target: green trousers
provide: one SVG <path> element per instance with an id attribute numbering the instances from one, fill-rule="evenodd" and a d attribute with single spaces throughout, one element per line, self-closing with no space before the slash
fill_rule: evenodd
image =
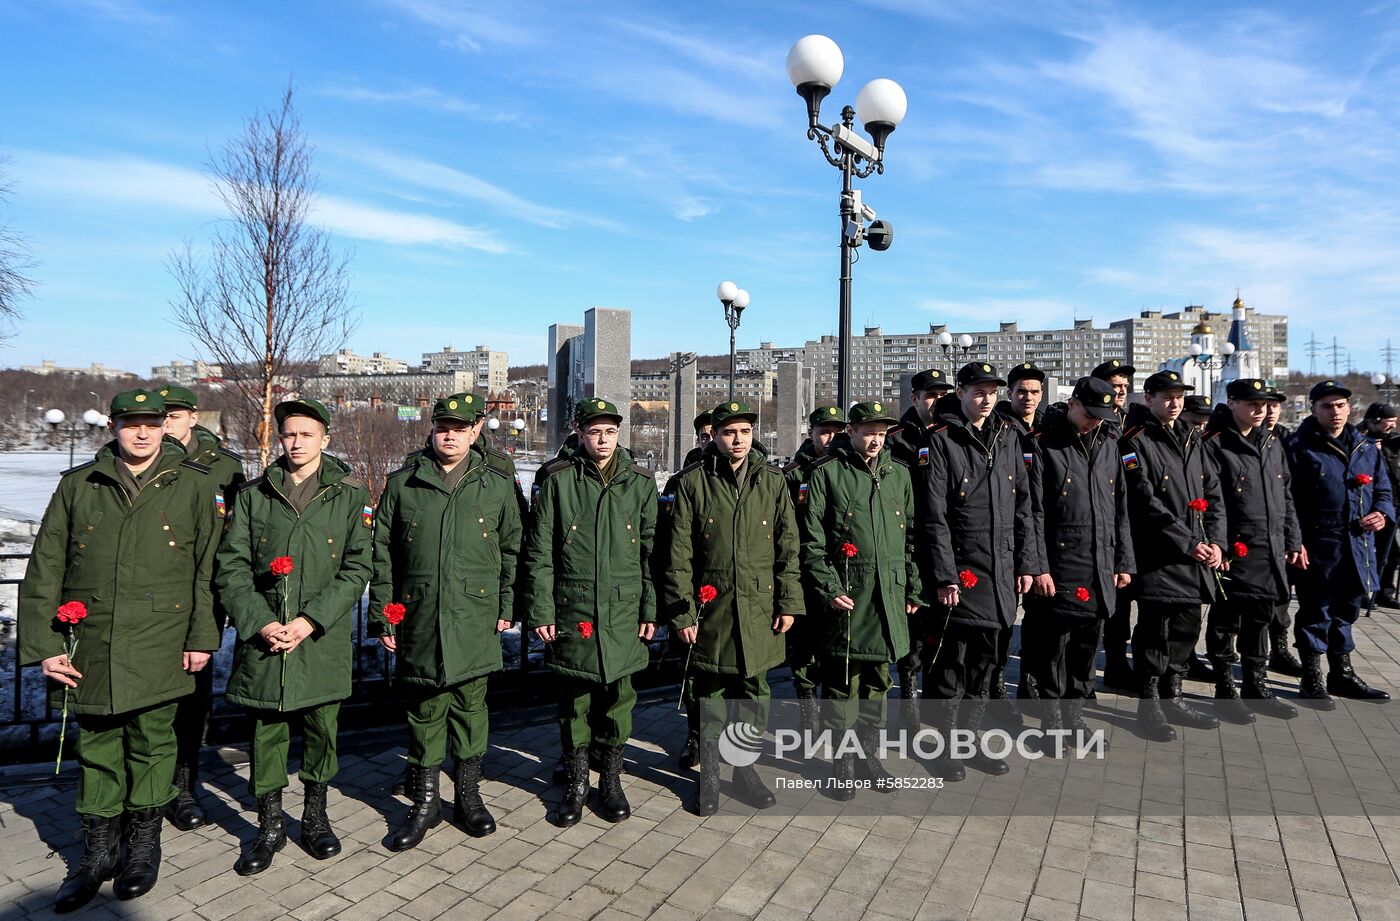
<path id="1" fill-rule="evenodd" d="M 460 760 L 482 756 L 486 753 L 489 723 L 489 716 L 486 703 L 487 679 L 484 675 L 447 688 L 416 687 L 408 708 L 410 739 L 408 757 L 409 764 L 418 767 L 441 767 L 446 757 L 449 734 L 453 755 Z"/>
<path id="2" fill-rule="evenodd" d="M 702 740 L 711 741 L 718 739 L 725 726 L 732 722 L 746 722 L 762 731 L 767 727 L 771 694 L 766 675 L 762 674 L 749 678 L 739 675 L 704 672 L 691 670 L 691 690 L 700 718 L 699 727 Z"/>
<path id="3" fill-rule="evenodd" d="M 132 811 L 164 806 L 179 794 L 173 783 L 177 746 L 173 723 L 177 704 L 172 701 L 151 708 L 108 716 L 78 716 L 78 758 L 80 770 L 76 809 L 79 814 L 110 818 Z"/>
<path id="4" fill-rule="evenodd" d="M 862 728 L 879 728 L 885 724 L 887 696 L 893 685 L 887 662 L 850 661 L 848 681 L 844 658 L 824 660 L 822 670 L 823 698 L 831 702 L 824 706 L 826 728 L 842 730 L 858 726 Z"/>
<path id="5" fill-rule="evenodd" d="M 254 732 L 250 751 L 251 761 L 250 780 L 251 792 L 256 796 L 283 789 L 288 785 L 288 765 L 292 721 L 300 721 L 303 729 L 304 749 L 298 776 L 304 782 L 325 783 L 333 779 L 338 770 L 337 744 L 339 701 L 301 710 L 286 712 L 254 709 Z"/>
<path id="6" fill-rule="evenodd" d="M 587 680 L 556 673 L 555 677 L 558 699 L 558 718 L 562 748 L 565 752 L 597 742 L 602 746 L 612 748 L 623 746 L 631 736 L 633 711 L 637 698 L 630 675 L 609 683 Z"/>

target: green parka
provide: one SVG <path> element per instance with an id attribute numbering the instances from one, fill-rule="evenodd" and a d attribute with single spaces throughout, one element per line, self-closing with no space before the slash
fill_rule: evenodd
<path id="1" fill-rule="evenodd" d="M 656 621 L 656 601 L 650 572 L 657 515 L 657 490 L 653 476 L 636 465 L 627 449 L 615 449 L 606 483 L 596 463 L 575 446 L 536 471 L 534 509 L 522 576 L 528 629 L 551 624 L 557 627 L 557 639 L 546 648 L 549 665 L 557 672 L 586 680 L 609 683 L 644 669 L 648 663 L 647 647 L 638 635 L 640 623 Z M 592 636 L 584 638 L 579 630 L 581 621 L 592 624 Z"/>
<path id="2" fill-rule="evenodd" d="M 322 454 L 318 493 L 299 516 L 285 497 L 289 476 L 283 459 L 272 463 L 263 474 L 238 490 L 228 530 L 218 551 L 215 584 L 220 603 L 227 611 L 238 638 L 226 699 L 253 709 L 294 711 L 350 697 L 353 659 L 354 609 L 370 576 L 372 511 L 367 490 L 340 459 Z M 271 653 L 258 631 L 273 621 L 287 623 L 300 615 L 314 623 L 316 630 L 290 653 Z M 270 563 L 279 556 L 291 556 L 295 570 L 282 578 L 271 573 Z"/>
<path id="3" fill-rule="evenodd" d="M 208 469 L 187 459 L 178 446 L 163 445 L 153 472 L 132 500 L 119 480 L 115 441 L 101 449 L 94 460 L 65 472 L 46 510 L 19 593 L 19 663 L 30 666 L 65 651 L 65 638 L 55 619 L 58 606 L 70 601 L 82 601 L 89 613 L 75 628 L 78 645 L 73 663 L 83 677 L 69 694 L 70 711 L 84 715 L 109 715 L 135 711 L 187 695 L 194 691 L 194 678 L 182 669 L 183 651 L 213 651 L 219 647 L 210 583 L 222 523 Z M 51 682 L 51 701 L 60 707 L 63 689 Z"/>
<path id="4" fill-rule="evenodd" d="M 196 440 L 194 445 L 185 448 L 190 459 L 210 468 L 213 481 L 226 502 L 231 505 L 236 488 L 246 481 L 242 456 L 224 447 L 222 442 L 212 431 L 197 423 L 191 430 Z"/>
<path id="5" fill-rule="evenodd" d="M 522 540 L 521 518 L 512 476 L 486 461 L 484 453 L 472 450 L 462 462 L 470 466 L 451 493 L 437 473 L 434 454 L 428 450 L 412 457 L 405 467 L 389 475 L 376 515 L 374 541 L 374 574 L 371 586 L 371 624 L 379 633 L 397 636 L 396 671 L 401 681 L 443 688 L 502 669 L 502 655 L 497 620 L 512 621 L 517 561 Z M 407 613 L 401 625 L 389 625 L 382 615 L 385 604 L 403 603 Z"/>
<path id="6" fill-rule="evenodd" d="M 807 497 L 799 517 L 803 536 L 801 552 L 803 579 L 822 606 L 808 610 L 810 615 L 821 620 L 821 658 L 845 657 L 848 631 L 851 660 L 887 663 L 903 657 L 910 651 L 906 604 L 924 605 L 914 545 L 914 497 L 908 469 L 883 447 L 872 469 L 856 452 L 848 435 L 841 434 L 833 441 L 829 455 L 814 464 L 808 480 Z M 831 608 L 831 600 L 847 594 L 856 602 L 851 614 Z M 856 548 L 856 555 L 848 559 L 841 550 L 847 542 Z"/>
<path id="7" fill-rule="evenodd" d="M 799 538 L 793 507 L 782 471 L 767 464 L 766 450 L 756 442 L 748 457 L 749 471 L 739 491 L 727 460 L 713 443 L 707 446 L 700 462 L 679 472 L 674 479 L 674 494 L 668 501 L 670 521 L 669 541 L 661 588 L 666 613 L 675 631 L 697 625 L 698 591 L 704 585 L 714 586 L 718 596 L 704 607 L 691 665 L 701 671 L 754 677 L 784 662 L 785 638 L 772 630 L 776 616 L 803 614 L 798 561 Z"/>

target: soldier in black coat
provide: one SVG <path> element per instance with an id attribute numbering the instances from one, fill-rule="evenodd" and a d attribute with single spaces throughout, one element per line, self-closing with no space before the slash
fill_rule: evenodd
<path id="1" fill-rule="evenodd" d="M 1089 732 L 1082 718 L 1083 705 L 1092 687 L 1102 626 L 1112 612 L 1119 589 L 1126 587 L 1136 569 L 1127 510 L 1127 494 L 1117 451 L 1118 433 L 1105 423 L 1115 420 L 1112 388 L 1100 379 L 1086 377 L 1078 380 L 1066 410 L 1052 409 L 1035 432 L 1023 439 L 1039 551 L 1046 570 L 1035 576 L 1032 592 L 1024 597 L 1025 618 L 1022 624 L 1022 681 L 1033 675 L 1041 700 L 1042 730 L 1066 729 Z"/>
<path id="2" fill-rule="evenodd" d="M 1131 407 L 1119 448 L 1129 489 L 1129 508 L 1138 572 L 1136 582 L 1138 621 L 1133 633 L 1134 672 L 1139 682 L 1139 721 L 1147 738 L 1166 742 L 1176 737 L 1168 722 L 1205 729 L 1219 726 L 1215 717 L 1187 705 L 1181 691 L 1182 678 L 1201 631 L 1202 605 L 1214 601 L 1219 573 L 1224 562 L 1225 518 L 1218 479 L 1206 456 L 1195 428 L 1178 420 L 1188 387 L 1174 371 L 1159 371 L 1145 381 L 1146 404 Z"/>
<path id="3" fill-rule="evenodd" d="M 1291 647 L 1290 591 L 1289 595 L 1275 607 L 1273 618 L 1269 626 L 1269 651 L 1268 670 L 1292 677 L 1299 677 L 1302 673 L 1302 666 Z M 1286 392 L 1272 385 L 1268 391 L 1270 400 L 1266 407 L 1266 416 L 1264 424 L 1268 440 L 1282 446 L 1292 431 L 1279 423 L 1283 404 L 1287 399 Z M 1288 572 L 1291 587 L 1296 570 Z M 1285 464 L 1288 464 L 1287 453 L 1285 449 Z"/>
<path id="4" fill-rule="evenodd" d="M 712 439 L 712 419 L 710 410 L 706 410 L 697 415 L 692 422 L 696 438 L 696 446 L 689 451 L 683 461 L 683 467 L 688 467 L 700 461 L 706 448 Z"/>
<path id="5" fill-rule="evenodd" d="M 1266 383 L 1259 379 L 1237 379 L 1227 386 L 1228 405 L 1216 406 L 1203 439 L 1205 451 L 1217 470 L 1226 511 L 1228 578 L 1223 595 L 1209 610 L 1206 635 L 1207 653 L 1212 664 L 1220 716 L 1241 723 L 1253 722 L 1255 712 L 1280 718 L 1296 717 L 1296 709 L 1275 697 L 1267 685 L 1268 633 L 1277 605 L 1289 597 L 1286 566 L 1302 563 L 1302 542 L 1290 488 L 1291 477 L 1282 445 L 1264 428 L 1270 396 Z M 1244 701 L 1234 683 L 1232 671 L 1236 642 L 1242 663 Z"/>
<path id="6" fill-rule="evenodd" d="M 926 518 L 926 497 L 925 477 L 928 466 L 931 433 L 944 426 L 935 409 L 937 402 L 952 391 L 952 384 L 942 370 L 934 368 L 915 373 L 911 381 L 911 406 L 902 416 L 899 424 L 887 436 L 887 446 L 895 458 L 907 467 L 911 477 L 915 500 L 915 527 L 920 529 Z M 917 614 L 909 618 L 910 640 L 909 653 L 897 662 L 900 697 L 904 701 L 902 718 L 906 725 L 917 726 L 919 722 L 917 706 L 917 677 L 924 666 L 923 653 L 926 638 L 930 631 L 931 611 L 922 607 Z M 929 572 L 922 568 L 920 574 L 924 585 L 929 586 Z M 917 556 L 921 568 L 926 566 L 924 553 Z"/>
<path id="7" fill-rule="evenodd" d="M 1374 401 L 1367 409 L 1359 428 L 1380 450 L 1392 483 L 1392 489 L 1400 489 L 1400 448 L 1400 435 L 1397 431 L 1397 418 L 1400 412 L 1394 404 Z M 1381 574 L 1381 588 L 1374 596 L 1373 605 L 1395 609 L 1400 607 L 1396 591 L 1396 577 L 1400 567 L 1400 553 L 1397 553 L 1395 522 L 1389 522 L 1377 535 L 1377 559 Z"/>
<path id="8" fill-rule="evenodd" d="M 1138 690 L 1127 654 L 1132 619 L 1131 615 L 1133 590 L 1118 592 L 1114 610 L 1105 627 L 1103 642 L 1105 653 L 1104 684 L 1109 687 Z M 1090 375 L 1109 384 L 1114 393 L 1114 406 L 1118 419 L 1111 423 L 1119 433 L 1123 431 L 1135 368 L 1120 359 L 1111 359 L 1096 366 Z"/>
<path id="9" fill-rule="evenodd" d="M 1027 474 L 1020 443 L 1013 429 L 993 412 L 999 386 L 1005 383 L 990 364 L 973 362 L 959 370 L 956 401 L 944 417 L 947 425 L 931 438 L 926 484 L 928 516 L 923 524 L 923 552 L 939 602 L 947 611 L 946 624 L 939 634 L 939 646 L 925 682 L 926 696 L 952 702 L 940 719 L 945 737 L 954 726 L 976 732 L 985 712 L 1000 630 L 1010 630 L 1016 617 L 1017 596 L 1029 590 L 1032 576 L 1043 571 L 1036 545 Z M 987 756 L 979 749 L 971 765 L 994 775 L 1010 770 L 1003 761 Z M 943 776 L 950 780 L 960 779 L 962 766 L 944 757 Z"/>
<path id="10" fill-rule="evenodd" d="M 1044 416 L 1043 402 L 1046 373 L 1031 362 L 1023 362 L 1014 366 L 1007 374 L 1008 398 L 997 403 L 993 411 L 1003 419 L 1022 437 L 1030 434 L 1040 423 Z M 997 665 L 993 673 L 990 689 L 990 698 L 996 700 L 1008 699 L 1004 674 L 1009 658 L 1013 630 L 1002 631 L 999 637 Z M 1016 695 L 1021 699 L 1032 699 L 1036 698 L 1034 678 L 1022 667 Z M 1021 626 L 1020 648 L 1024 651 L 1035 638 L 1027 632 L 1027 625 L 1023 622 Z"/>

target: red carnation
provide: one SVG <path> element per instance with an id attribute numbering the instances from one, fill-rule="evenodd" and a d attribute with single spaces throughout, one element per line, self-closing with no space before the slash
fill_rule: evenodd
<path id="1" fill-rule="evenodd" d="M 701 604 L 707 604 L 712 601 L 717 597 L 717 591 L 713 585 L 705 584 L 700 587 L 698 593 L 698 597 Z"/>
<path id="2" fill-rule="evenodd" d="M 1242 542 L 1235 542 L 1232 547 L 1233 553 L 1236 558 L 1244 558 L 1248 556 L 1249 552 L 1248 546 Z"/>
<path id="3" fill-rule="evenodd" d="M 1088 602 L 1091 598 L 1091 594 L 1087 587 L 1081 586 L 1075 590 L 1075 597 L 1078 602 Z"/>
<path id="4" fill-rule="evenodd" d="M 397 625 L 402 622 L 406 614 L 406 608 L 402 603 L 392 602 L 385 605 L 383 609 L 383 615 L 385 620 L 392 625 Z"/>
<path id="5" fill-rule="evenodd" d="M 76 624 L 87 616 L 87 610 L 85 604 L 79 601 L 70 601 L 60 606 L 57 611 L 57 618 L 61 623 L 70 624 Z"/>
<path id="6" fill-rule="evenodd" d="M 1353 485 L 1360 486 L 1364 486 L 1369 485 L 1373 482 L 1373 478 L 1368 474 L 1361 473 L 1363 474 L 1356 474 L 1352 479 Z"/>
<path id="7" fill-rule="evenodd" d="M 964 570 L 959 572 L 958 577 L 961 586 L 966 589 L 971 589 L 975 587 L 978 582 L 978 576 L 970 570 Z"/>
<path id="8" fill-rule="evenodd" d="M 841 552 L 846 559 L 854 558 L 859 552 L 857 547 L 853 543 L 847 542 L 842 544 L 841 548 Z"/>
<path id="9" fill-rule="evenodd" d="M 1197 498 L 1191 500 L 1188 504 L 1189 509 L 1203 514 L 1209 507 L 1209 503 L 1203 498 Z"/>
<path id="10" fill-rule="evenodd" d="M 280 577 L 284 577 L 290 575 L 295 568 L 293 559 L 289 556 L 280 556 L 273 559 L 270 565 L 270 569 L 273 574 Z"/>
<path id="11" fill-rule="evenodd" d="M 593 635 L 593 626 L 591 622 L 584 621 L 579 623 L 578 628 L 579 635 L 586 640 Z"/>

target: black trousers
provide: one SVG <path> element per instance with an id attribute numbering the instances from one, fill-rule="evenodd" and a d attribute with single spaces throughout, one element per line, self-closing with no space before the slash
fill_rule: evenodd
<path id="1" fill-rule="evenodd" d="M 1132 625 L 1131 617 L 1132 603 L 1130 591 L 1118 590 L 1115 607 L 1104 628 L 1103 635 L 1103 646 L 1109 650 L 1125 651 L 1128 644 Z"/>
<path id="2" fill-rule="evenodd" d="M 194 675 L 196 691 L 178 700 L 174 721 L 174 728 L 177 744 L 176 765 L 195 768 L 206 737 L 212 701 L 213 665 L 212 661 Z"/>
<path id="3" fill-rule="evenodd" d="M 927 607 L 921 607 L 915 614 L 908 617 L 909 639 L 909 653 L 897 661 L 898 672 L 905 675 L 917 673 L 926 665 L 925 656 L 932 656 L 933 650 L 928 647 L 928 640 L 935 618 L 935 612 Z M 937 613 L 937 622 L 942 623 L 943 613 L 940 609 Z M 937 642 L 935 637 L 934 641 L 935 647 Z"/>
<path id="4" fill-rule="evenodd" d="M 1025 617 L 1021 626 L 1021 651 L 1022 673 L 1035 675 L 1040 696 L 1049 699 L 1086 699 L 1094 685 L 1097 655 L 1105 622 L 1096 618 L 1070 617 L 1055 612 L 1028 599 Z"/>
<path id="5" fill-rule="evenodd" d="M 1381 590 L 1394 592 L 1396 588 L 1397 575 L 1400 571 L 1400 547 L 1397 547 L 1397 532 L 1394 524 L 1389 524 L 1377 534 L 1378 558 L 1381 570 Z M 1399 488 L 1396 484 L 1392 484 L 1393 489 Z"/>
<path id="6" fill-rule="evenodd" d="M 1132 635 L 1134 672 L 1144 678 L 1186 674 L 1187 664 L 1201 633 L 1202 621 L 1202 605 L 1157 602 L 1138 600 L 1138 621 Z"/>
<path id="7" fill-rule="evenodd" d="M 1007 631 L 950 622 L 944 634 L 939 652 L 926 673 L 924 689 L 925 696 L 933 699 L 954 700 L 965 698 L 987 698 L 992 671 L 996 663 L 999 634 Z"/>
<path id="8" fill-rule="evenodd" d="M 1009 628 L 998 631 L 996 669 L 1003 672 L 1009 660 L 1010 650 L 1014 632 L 1014 628 Z"/>
<path id="9" fill-rule="evenodd" d="M 1277 604 L 1267 599 L 1233 597 L 1212 604 L 1207 617 L 1206 637 L 1207 655 L 1213 661 L 1233 661 L 1236 643 L 1240 657 L 1246 668 L 1253 661 L 1265 661 L 1269 654 L 1269 627 L 1274 621 Z"/>

